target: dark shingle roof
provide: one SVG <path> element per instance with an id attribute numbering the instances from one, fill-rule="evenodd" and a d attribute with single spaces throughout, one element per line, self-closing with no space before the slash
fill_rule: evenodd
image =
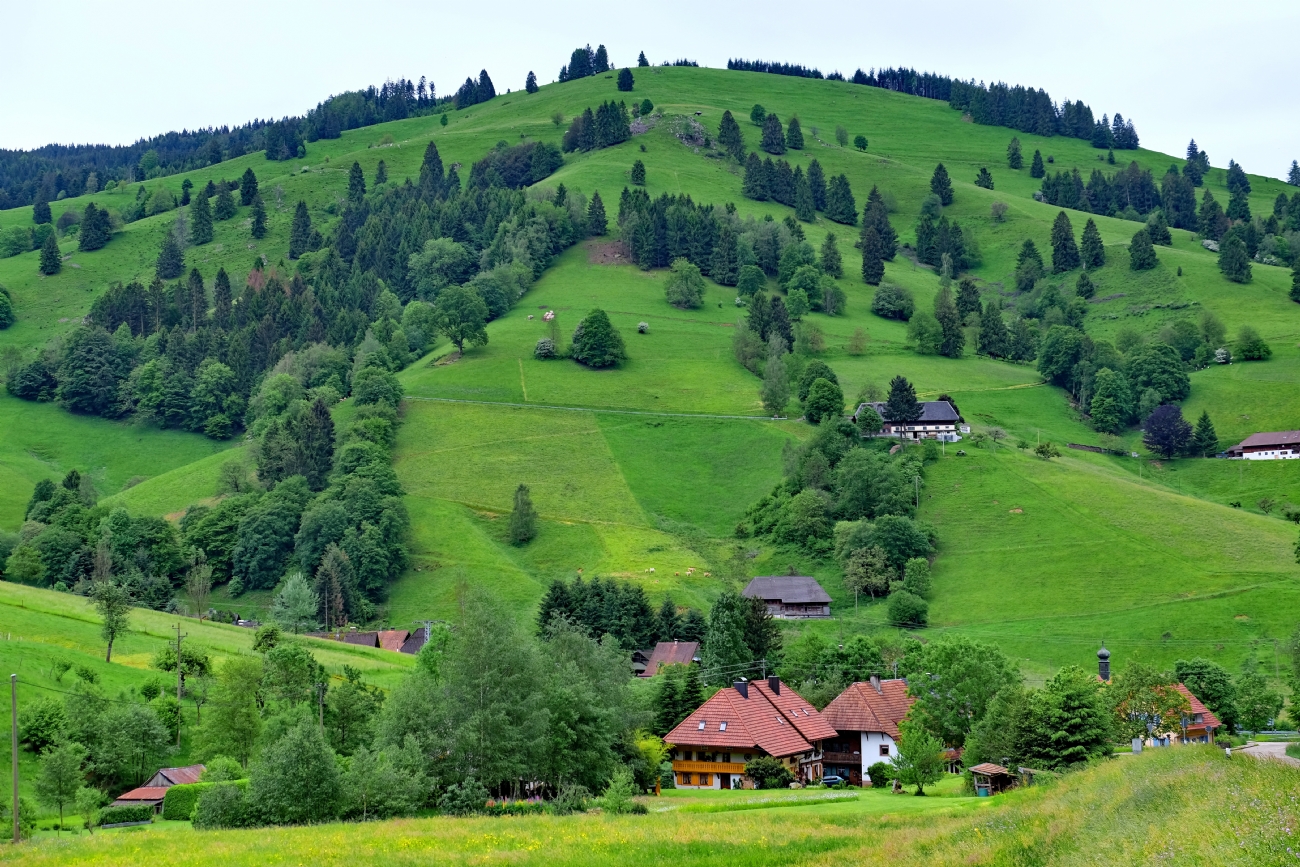
<path id="1" fill-rule="evenodd" d="M 806 576 L 762 576 L 753 578 L 743 591 L 744 596 L 765 599 L 776 599 L 786 604 L 830 604 L 831 598 L 813 577 Z"/>
<path id="2" fill-rule="evenodd" d="M 1300 444 L 1300 431 L 1284 431 L 1280 432 L 1264 432 L 1253 434 L 1237 445 L 1236 450 L 1248 447 L 1259 447 L 1275 445 L 1295 445 Z"/>
<path id="3" fill-rule="evenodd" d="M 957 423 L 961 417 L 949 401 L 926 401 L 921 403 L 923 412 L 921 418 L 914 423 L 926 424 L 945 423 Z M 859 405 L 858 412 L 865 406 L 871 406 L 884 420 L 885 416 L 884 410 L 885 402 L 869 402 Z"/>

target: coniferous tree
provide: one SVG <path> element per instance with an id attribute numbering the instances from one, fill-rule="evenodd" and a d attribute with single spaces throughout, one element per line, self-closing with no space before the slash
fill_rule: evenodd
<path id="1" fill-rule="evenodd" d="M 213 225 L 212 216 L 207 197 L 202 194 L 194 198 L 190 206 L 190 244 L 197 246 L 211 242 L 213 238 Z"/>
<path id="2" fill-rule="evenodd" d="M 1195 426 L 1193 434 L 1193 449 L 1195 454 L 1205 457 L 1212 457 L 1219 452 L 1219 442 L 1217 434 L 1207 411 L 1203 410 Z"/>
<path id="3" fill-rule="evenodd" d="M 843 269 L 841 255 L 838 249 L 835 233 L 828 233 L 821 248 L 820 255 L 820 266 L 825 274 L 837 279 L 843 277 Z"/>
<path id="4" fill-rule="evenodd" d="M 223 267 L 218 269 L 214 282 L 213 297 L 213 325 L 226 331 L 230 327 L 232 310 L 232 294 L 229 276 Z"/>
<path id="5" fill-rule="evenodd" d="M 1086 222 L 1082 237 L 1081 259 L 1083 266 L 1090 269 L 1102 267 L 1105 263 L 1105 249 L 1095 220 L 1090 217 Z"/>
<path id="6" fill-rule="evenodd" d="M 191 194 L 193 186 L 193 182 L 187 178 L 182 183 L 182 195 L 179 204 L 182 206 L 187 206 L 192 202 Z"/>
<path id="7" fill-rule="evenodd" d="M 264 203 L 260 194 L 255 195 L 252 204 L 252 211 L 251 234 L 254 239 L 260 239 L 266 236 L 266 211 Z"/>
<path id="8" fill-rule="evenodd" d="M 532 94 L 537 93 L 539 89 L 536 77 L 533 71 L 529 70 L 526 78 L 525 89 L 527 93 Z"/>
<path id="9" fill-rule="evenodd" d="M 1011 169 L 1018 170 L 1023 167 L 1023 159 L 1020 142 L 1017 137 L 1013 137 L 1008 145 L 1007 152 L 1008 164 Z"/>
<path id="10" fill-rule="evenodd" d="M 257 196 L 259 189 L 258 182 L 255 174 L 251 168 L 246 169 L 241 177 L 240 186 L 240 201 L 241 205 L 246 207 L 251 205 L 253 200 Z"/>
<path id="11" fill-rule="evenodd" d="M 833 221 L 847 225 L 856 225 L 857 221 L 856 205 L 847 176 L 840 174 L 832 178 L 829 185 L 825 212 L 827 217 Z"/>
<path id="12" fill-rule="evenodd" d="M 156 265 L 156 276 L 163 281 L 178 278 L 184 271 L 183 253 L 173 231 L 169 230 L 164 237 Z"/>
<path id="13" fill-rule="evenodd" d="M 981 167 L 974 182 L 976 186 L 990 190 L 994 190 L 994 182 L 991 174 L 986 167 Z"/>
<path id="14" fill-rule="evenodd" d="M 939 197 L 942 205 L 946 206 L 951 205 L 954 199 L 954 193 L 950 178 L 943 164 L 939 163 L 934 171 L 930 184 L 931 192 Z"/>
<path id="15" fill-rule="evenodd" d="M 760 290 L 750 299 L 746 315 L 746 323 L 749 330 L 758 335 L 760 339 L 766 343 L 770 337 L 771 323 L 771 306 L 767 294 Z"/>
<path id="16" fill-rule="evenodd" d="M 47 235 L 41 249 L 39 268 L 40 273 L 47 276 L 59 273 L 61 269 L 61 255 L 58 245 L 56 232 L 51 231 Z"/>
<path id="17" fill-rule="evenodd" d="M 1159 263 L 1149 235 L 1145 228 L 1135 234 L 1129 247 L 1130 257 L 1130 269 L 1136 271 L 1153 269 Z"/>
<path id="18" fill-rule="evenodd" d="M 595 191 L 589 204 L 587 213 L 588 231 L 593 236 L 604 236 L 607 232 L 607 217 L 603 203 L 598 191 Z"/>
<path id="19" fill-rule="evenodd" d="M 1147 229 L 1154 245 L 1172 246 L 1172 236 L 1162 208 L 1156 208 L 1147 220 Z"/>
<path id="20" fill-rule="evenodd" d="M 863 234 L 868 227 L 875 229 L 880 241 L 882 257 L 886 261 L 892 261 L 896 255 L 897 243 L 897 235 L 888 218 L 888 211 L 883 198 L 877 187 L 873 186 L 864 209 Z"/>
<path id="21" fill-rule="evenodd" d="M 646 182 L 646 169 L 643 161 L 637 158 L 632 165 L 630 178 L 633 185 L 640 186 L 645 186 Z"/>
<path id="22" fill-rule="evenodd" d="M 800 167 L 797 167 L 794 174 L 794 206 L 797 219 L 807 222 L 814 222 L 816 218 L 816 210 L 810 186 Z"/>
<path id="23" fill-rule="evenodd" d="M 1300 302 L 1300 259 L 1297 259 L 1293 267 L 1292 284 L 1290 291 L 1290 299 L 1296 302 Z"/>
<path id="24" fill-rule="evenodd" d="M 599 368 L 609 367 L 627 358 L 627 353 L 621 336 L 611 323 L 606 312 L 598 308 L 591 311 L 580 323 L 573 336 L 570 355 L 577 361 L 589 367 Z"/>
<path id="25" fill-rule="evenodd" d="M 222 221 L 233 218 L 237 212 L 237 208 L 231 191 L 223 184 L 217 194 L 213 211 L 213 220 Z"/>
<path id="26" fill-rule="evenodd" d="M 1210 190 L 1206 188 L 1198 213 L 1198 231 L 1203 237 L 1217 241 L 1222 239 L 1230 227 L 1230 222 Z"/>
<path id="27" fill-rule="evenodd" d="M 730 154 L 739 161 L 744 158 L 744 145 L 742 131 L 730 111 L 726 110 L 721 118 L 718 135 L 718 143 Z"/>
<path id="28" fill-rule="evenodd" d="M 648 67 L 649 63 L 644 51 L 639 52 L 638 59 L 637 63 L 638 67 Z"/>
<path id="29" fill-rule="evenodd" d="M 780 155 L 786 153 L 786 144 L 783 129 L 778 117 L 774 114 L 767 114 L 761 122 L 762 126 L 761 149 L 768 153 Z"/>
<path id="30" fill-rule="evenodd" d="M 475 104 L 486 102 L 492 99 L 497 95 L 493 84 L 486 70 L 482 69 L 475 90 Z"/>
<path id="31" fill-rule="evenodd" d="M 790 315 L 783 299 L 779 295 L 771 299 L 770 312 L 770 334 L 774 334 L 782 338 L 787 349 L 794 346 L 794 333 Z"/>
<path id="32" fill-rule="evenodd" d="M 1045 176 L 1045 166 L 1040 151 L 1036 149 L 1032 160 L 1030 172 L 1031 178 L 1040 179 Z"/>
<path id="33" fill-rule="evenodd" d="M 426 147 L 420 172 L 420 187 L 428 195 L 437 195 L 443 191 L 445 182 L 443 163 L 435 143 L 431 140 Z"/>
<path id="34" fill-rule="evenodd" d="M 510 540 L 513 545 L 522 546 L 536 537 L 537 533 L 537 514 L 532 502 L 528 486 L 521 484 L 517 488 L 514 495 L 514 506 L 510 517 L 509 530 Z"/>
<path id="35" fill-rule="evenodd" d="M 33 205 L 33 222 L 37 225 L 48 224 L 52 222 L 52 216 L 50 207 L 47 199 L 43 194 L 38 196 Z"/>
<path id="36" fill-rule="evenodd" d="M 1288 174 L 1287 183 L 1293 186 L 1300 186 L 1300 161 L 1294 160 Z"/>
<path id="37" fill-rule="evenodd" d="M 914 387 L 905 377 L 898 375 L 891 380 L 889 394 L 883 409 L 883 416 L 886 421 L 897 422 L 913 422 L 920 419 L 923 412 L 923 407 L 917 399 Z"/>
<path id="38" fill-rule="evenodd" d="M 879 235 L 873 227 L 867 227 L 864 231 L 862 238 L 862 276 L 865 283 L 875 286 L 879 285 L 884 275 L 884 262 L 881 253 Z"/>
<path id="39" fill-rule="evenodd" d="M 964 349 L 965 337 L 962 322 L 949 286 L 942 286 L 934 301 L 934 314 L 939 323 L 942 333 L 939 349 L 941 355 L 954 358 L 961 358 Z"/>
<path id="40" fill-rule="evenodd" d="M 751 108 L 750 116 L 751 122 L 757 126 L 762 127 L 766 119 L 767 114 L 764 108 L 761 104 L 756 104 Z"/>
<path id="41" fill-rule="evenodd" d="M 764 368 L 763 381 L 760 394 L 765 411 L 775 418 L 782 414 L 791 397 L 791 388 L 787 369 L 783 359 L 788 346 L 780 335 L 774 332 L 769 339 L 767 360 Z"/>
<path id="42" fill-rule="evenodd" d="M 307 252 L 310 244 L 312 225 L 305 201 L 300 200 L 296 206 L 290 232 L 288 254 L 290 259 L 299 259 L 303 253 Z"/>
<path id="43" fill-rule="evenodd" d="M 827 187 L 823 169 L 819 161 L 815 158 L 810 161 L 807 172 L 807 178 L 813 196 L 814 206 L 818 211 L 824 211 L 826 207 Z"/>
<path id="44" fill-rule="evenodd" d="M 1000 304 L 996 299 L 990 299 L 985 306 L 981 314 L 978 341 L 978 350 L 982 354 L 997 358 L 1007 357 L 1009 353 L 1009 336 L 1001 315 Z"/>
<path id="45" fill-rule="evenodd" d="M 770 197 L 770 193 L 766 168 L 762 159 L 754 152 L 750 152 L 747 156 L 745 162 L 745 172 L 742 184 L 742 193 L 745 197 L 761 201 L 765 201 Z"/>
<path id="46" fill-rule="evenodd" d="M 1252 281 L 1252 268 L 1246 245 L 1236 230 L 1228 234 L 1221 244 L 1218 260 L 1219 269 L 1229 280 L 1239 283 L 1247 283 Z"/>
<path id="47" fill-rule="evenodd" d="M 980 295 L 974 281 L 969 278 L 963 278 L 959 284 L 956 300 L 957 312 L 964 322 L 971 313 L 981 313 Z"/>
<path id="48" fill-rule="evenodd" d="M 92 251 L 100 249 L 107 245 L 111 234 L 111 227 L 107 210 L 98 208 L 92 203 L 87 204 L 82 219 L 78 235 L 79 241 L 79 250 L 84 251 Z"/>
<path id="49" fill-rule="evenodd" d="M 1229 203 L 1226 213 L 1227 219 L 1237 222 L 1250 222 L 1251 214 L 1247 193 L 1239 189 L 1231 192 Z"/>
<path id="50" fill-rule="evenodd" d="M 334 452 L 334 425 L 328 407 L 318 396 L 302 419 L 297 431 L 300 472 L 306 479 L 312 491 L 325 490 L 333 464 Z"/>
<path id="51" fill-rule="evenodd" d="M 388 178 L 386 163 L 382 158 L 378 163 L 375 174 L 374 184 L 377 187 L 387 182 Z"/>
<path id="52" fill-rule="evenodd" d="M 1055 219 L 1052 232 L 1053 262 L 1053 273 L 1060 273 L 1078 268 L 1081 260 L 1080 253 L 1073 234 L 1072 224 L 1064 210 L 1061 210 Z"/>
<path id="53" fill-rule="evenodd" d="M 366 191 L 366 186 L 362 170 L 358 162 L 354 161 L 349 171 L 348 196 L 349 202 L 353 204 L 359 204 L 364 198 Z"/>
<path id="54" fill-rule="evenodd" d="M 792 116 L 787 128 L 786 135 L 786 146 L 791 149 L 798 150 L 803 149 L 804 141 L 800 122 L 797 116 Z"/>
<path id="55" fill-rule="evenodd" d="M 739 261 L 736 232 L 730 222 L 722 222 L 710 261 L 710 277 L 720 285 L 733 286 L 738 285 L 739 271 Z"/>
<path id="56" fill-rule="evenodd" d="M 1089 299 L 1095 295 L 1096 287 L 1086 271 L 1082 271 L 1076 282 L 1075 293 L 1078 298 Z"/>
<path id="57" fill-rule="evenodd" d="M 624 67 L 618 74 L 617 79 L 617 89 L 622 92 L 631 92 L 634 88 L 634 78 L 629 68 Z"/>

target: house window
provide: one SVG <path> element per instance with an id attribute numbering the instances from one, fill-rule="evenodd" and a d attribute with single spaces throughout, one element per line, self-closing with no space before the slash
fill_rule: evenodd
<path id="1" fill-rule="evenodd" d="M 727 727 L 727 723 L 728 722 L 724 721 L 720 723 L 719 727 L 719 731 L 726 731 Z"/>
<path id="2" fill-rule="evenodd" d="M 879 754 L 886 757 L 890 755 L 890 748 L 888 744 L 881 744 L 879 748 Z"/>
<path id="3" fill-rule="evenodd" d="M 698 723 L 697 729 L 701 731 L 705 729 L 706 725 L 706 721 L 702 720 Z"/>
<path id="4" fill-rule="evenodd" d="M 744 754 L 744 758 L 745 762 L 749 762 L 751 759 L 751 754 Z"/>
<path id="5" fill-rule="evenodd" d="M 685 773 L 681 775 L 683 780 L 683 785 L 692 785 L 692 773 Z"/>
<path id="6" fill-rule="evenodd" d="M 723 762 L 729 763 L 732 761 L 732 757 L 730 753 L 724 753 L 722 758 Z"/>

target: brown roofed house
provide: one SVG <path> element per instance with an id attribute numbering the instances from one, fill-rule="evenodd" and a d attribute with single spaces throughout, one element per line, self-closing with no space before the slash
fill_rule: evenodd
<path id="1" fill-rule="evenodd" d="M 644 667 L 638 672 L 638 676 L 645 677 L 651 677 L 658 673 L 659 667 L 666 665 L 699 663 L 699 642 L 671 641 L 673 642 L 658 642 L 653 650 L 648 653 L 641 652 L 644 656 Z"/>
<path id="2" fill-rule="evenodd" d="M 762 576 L 753 578 L 742 592 L 745 597 L 763 599 L 767 606 L 769 614 L 776 618 L 795 619 L 829 617 L 831 598 L 814 578 L 807 576 Z"/>
<path id="3" fill-rule="evenodd" d="M 836 737 L 836 732 L 811 705 L 774 676 L 751 682 L 741 680 L 717 692 L 667 735 L 677 786 L 684 788 L 752 788 L 754 784 L 745 774 L 745 763 L 757 757 L 770 756 L 779 759 L 798 781 L 805 782 L 820 778 L 823 774 L 821 758 L 822 743 Z"/>
<path id="4" fill-rule="evenodd" d="M 1250 436 L 1237 445 L 1227 449 L 1227 457 L 1251 460 L 1280 460 L 1300 458 L 1300 431 L 1290 431 L 1257 433 Z"/>
<path id="5" fill-rule="evenodd" d="M 852 683 L 823 710 L 823 717 L 839 733 L 833 742 L 827 744 L 824 761 L 826 773 L 840 775 L 856 786 L 871 783 L 867 768 L 878 762 L 892 762 L 897 755 L 900 737 L 899 724 L 905 717 L 913 702 L 907 691 L 907 682 L 902 679 L 883 680 L 873 675 L 869 681 Z"/>
<path id="6" fill-rule="evenodd" d="M 410 632 L 406 630 L 381 630 L 378 634 L 379 646 L 383 649 L 395 652 L 400 652 L 402 646 L 410 636 Z"/>

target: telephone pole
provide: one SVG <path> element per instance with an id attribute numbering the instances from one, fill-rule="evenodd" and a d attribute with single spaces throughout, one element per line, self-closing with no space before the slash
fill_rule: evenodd
<path id="1" fill-rule="evenodd" d="M 181 744 L 181 721 L 182 723 L 181 705 L 183 689 L 183 673 L 181 653 L 182 638 L 187 636 L 181 634 L 181 626 L 178 622 L 175 627 L 177 634 L 176 646 L 177 654 L 177 680 L 176 695 L 178 706 L 178 718 L 177 747 L 179 751 Z"/>
<path id="2" fill-rule="evenodd" d="M 18 737 L 17 706 L 17 674 L 11 674 L 11 751 L 12 773 L 12 797 L 13 841 L 17 845 L 20 841 L 19 790 Z"/>

